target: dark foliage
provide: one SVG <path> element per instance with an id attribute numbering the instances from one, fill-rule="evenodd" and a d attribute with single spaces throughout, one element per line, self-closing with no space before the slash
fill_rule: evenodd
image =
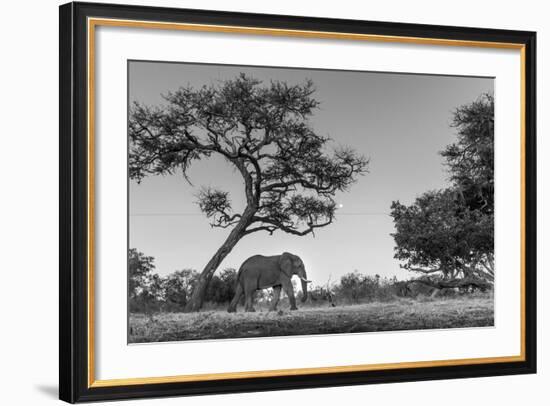
<path id="1" fill-rule="evenodd" d="M 181 311 L 185 307 L 187 300 L 190 296 L 198 279 L 198 274 L 195 270 L 189 269 L 182 270 L 176 271 L 164 277 L 164 293 L 163 300 L 165 305 L 164 310 Z"/>
<path id="2" fill-rule="evenodd" d="M 494 243 L 493 222 L 493 215 L 485 214 L 479 209 L 471 210 L 463 205 L 451 188 L 441 191 L 428 192 L 420 196 L 411 206 L 406 206 L 398 202 L 394 202 L 391 207 L 391 214 L 394 219 L 396 232 L 392 234 L 395 240 L 395 258 L 405 262 L 403 267 L 409 270 L 425 274 L 442 273 L 444 277 L 475 276 L 488 277 L 491 270 L 489 261 L 492 257 Z"/>
<path id="3" fill-rule="evenodd" d="M 457 141 L 447 147 L 441 153 L 444 158 L 454 185 L 467 207 L 473 210 L 477 209 L 486 214 L 492 214 L 494 210 L 494 96 L 486 93 L 473 103 L 459 107 L 454 113 L 452 124 L 457 130 Z"/>
<path id="4" fill-rule="evenodd" d="M 379 274 L 371 275 L 365 275 L 355 271 L 342 276 L 339 283 L 333 289 L 338 300 L 347 303 L 354 303 L 391 300 L 395 296 L 395 291 L 392 287 L 397 281 L 394 279 L 382 278 Z"/>
<path id="5" fill-rule="evenodd" d="M 396 231 L 392 235 L 396 241 L 395 258 L 404 261 L 403 268 L 426 275 L 440 274 L 445 279 L 465 278 L 486 280 L 492 282 L 494 278 L 494 142 L 494 101 L 492 95 L 484 95 L 469 105 L 459 107 L 454 113 L 452 125 L 457 129 L 457 142 L 448 146 L 441 154 L 446 160 L 450 175 L 452 186 L 443 190 L 426 192 L 416 199 L 414 203 L 408 206 L 397 201 L 392 203 L 391 211 Z"/>
<path id="6" fill-rule="evenodd" d="M 129 292 L 129 297 L 136 297 L 140 292 L 143 286 L 147 285 L 149 279 L 152 274 L 152 272 L 155 268 L 154 263 L 154 258 L 147 256 L 133 248 L 129 250 L 128 264 Z"/>
<path id="7" fill-rule="evenodd" d="M 136 313 L 149 313 L 161 311 L 167 311 L 180 312 L 184 310 L 187 303 L 198 283 L 200 275 L 197 271 L 190 269 L 178 270 L 164 277 L 159 276 L 155 271 L 154 258 L 146 256 L 135 249 L 130 249 L 129 254 L 130 287 L 129 294 L 129 304 L 130 312 Z M 225 308 L 235 294 L 236 270 L 232 268 L 228 268 L 221 271 L 219 275 L 214 275 L 206 294 L 205 301 L 215 306 L 223 305 Z"/>
<path id="8" fill-rule="evenodd" d="M 146 312 L 147 313 L 159 310 L 159 299 L 162 292 L 162 282 L 160 277 L 153 272 L 155 268 L 154 263 L 154 258 L 145 255 L 135 249 L 129 249 L 129 256 L 128 268 L 129 290 L 129 307 L 131 312 L 136 311 Z"/>
<path id="9" fill-rule="evenodd" d="M 219 274 L 215 274 L 209 284 L 206 292 L 205 301 L 217 304 L 226 304 L 230 302 L 235 294 L 235 288 L 237 280 L 237 271 L 233 268 L 229 268 L 222 270 Z"/>

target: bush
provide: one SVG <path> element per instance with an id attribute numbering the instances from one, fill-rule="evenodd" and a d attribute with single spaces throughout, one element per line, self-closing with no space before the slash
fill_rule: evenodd
<path id="1" fill-rule="evenodd" d="M 193 289 L 198 279 L 199 275 L 197 271 L 190 269 L 183 269 L 172 273 L 165 277 L 163 286 L 164 290 L 164 294 L 162 300 L 164 303 L 163 309 L 167 311 L 181 311 L 184 309 L 187 302 L 187 298 L 191 295 Z"/>
<path id="2" fill-rule="evenodd" d="M 227 304 L 231 301 L 235 294 L 235 290 L 237 277 L 237 271 L 233 268 L 226 268 L 218 275 L 214 275 L 207 288 L 205 297 L 205 301 L 217 304 Z"/>
<path id="3" fill-rule="evenodd" d="M 134 313 L 150 313 L 162 311 L 169 312 L 180 312 L 184 310 L 188 300 L 198 282 L 200 274 L 196 270 L 186 269 L 176 271 L 166 276 L 162 277 L 155 273 L 154 258 L 148 257 L 132 248 L 129 252 L 129 312 Z M 229 303 L 234 296 L 237 272 L 232 267 L 222 270 L 218 275 L 214 275 L 207 289 L 204 301 L 208 307 L 216 308 Z"/>
<path id="4" fill-rule="evenodd" d="M 153 272 L 155 268 L 153 257 L 146 256 L 135 249 L 129 249 L 128 270 L 129 308 L 130 312 L 136 312 L 151 313 L 160 309 L 160 301 L 163 291 L 162 282 L 162 278 Z"/>
<path id="5" fill-rule="evenodd" d="M 335 292 L 338 299 L 341 299 L 348 303 L 353 303 L 379 301 L 387 301 L 392 299 L 394 295 L 393 283 L 395 283 L 395 279 L 381 278 L 379 274 L 371 275 L 365 275 L 355 271 L 341 277 L 340 282 L 335 288 Z"/>

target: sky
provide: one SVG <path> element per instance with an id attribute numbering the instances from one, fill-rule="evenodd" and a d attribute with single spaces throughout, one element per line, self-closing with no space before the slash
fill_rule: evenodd
<path id="1" fill-rule="evenodd" d="M 444 188 L 449 185 L 448 175 L 439 152 L 456 139 L 456 130 L 450 126 L 454 109 L 477 99 L 482 93 L 493 92 L 494 82 L 492 78 L 462 77 L 393 73 L 278 68 L 138 61 L 130 61 L 129 66 L 129 100 L 153 106 L 166 104 L 161 95 L 187 85 L 198 87 L 234 78 L 242 72 L 268 83 L 273 79 L 298 84 L 310 78 L 317 89 L 313 96 L 320 104 L 308 123 L 318 134 L 332 137 L 334 147 L 341 145 L 349 146 L 370 159 L 369 173 L 361 177 L 347 192 L 338 194 L 335 199 L 340 207 L 332 224 L 316 231 L 314 236 L 294 236 L 278 231 L 271 235 L 261 232 L 245 236 L 219 266 L 219 270 L 229 267 L 238 268 L 244 260 L 255 254 L 274 255 L 287 251 L 300 256 L 305 264 L 308 276 L 315 284 L 323 285 L 355 270 L 365 274 L 408 279 L 411 275 L 400 267 L 400 262 L 394 259 L 393 221 L 389 214 L 391 202 L 397 200 L 408 205 L 425 191 Z M 162 276 L 183 268 L 201 270 L 226 238 L 230 230 L 211 228 L 208 218 L 198 209 L 196 194 L 201 186 L 213 186 L 229 192 L 235 210 L 244 207 L 244 186 L 241 176 L 223 159 L 213 156 L 193 164 L 188 173 L 192 186 L 178 173 L 168 176 L 148 176 L 139 184 L 129 180 L 129 246 L 155 258 L 156 271 Z"/>

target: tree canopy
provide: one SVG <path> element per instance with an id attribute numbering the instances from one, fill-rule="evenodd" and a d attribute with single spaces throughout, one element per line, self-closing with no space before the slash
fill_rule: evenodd
<path id="1" fill-rule="evenodd" d="M 129 264 L 128 262 L 129 270 L 129 296 L 132 298 L 138 296 L 141 291 L 141 287 L 147 285 L 154 269 L 155 269 L 154 262 L 154 258 L 146 255 L 133 248 L 129 250 Z"/>
<path id="2" fill-rule="evenodd" d="M 494 248 L 494 103 L 493 95 L 484 95 L 472 103 L 459 107 L 454 111 L 452 126 L 457 129 L 457 141 L 447 147 L 441 152 L 450 175 L 451 186 L 446 189 L 426 192 L 421 195 L 409 206 L 396 201 L 391 204 L 391 213 L 395 226 L 395 258 L 401 260 L 405 269 L 426 275 L 439 274 L 445 279 L 467 278 L 494 281 L 494 266 L 493 262 Z"/>
<path id="3" fill-rule="evenodd" d="M 188 170 L 192 163 L 216 154 L 230 162 L 243 178 L 246 206 L 242 211 L 234 210 L 229 192 L 213 187 L 202 187 L 198 194 L 199 206 L 213 227 L 232 229 L 227 239 L 206 265 L 188 307 L 189 310 L 198 310 L 202 304 L 207 285 L 221 262 L 241 238 L 255 232 L 267 232 L 271 234 L 278 230 L 300 236 L 311 234 L 317 229 L 332 224 L 336 208 L 335 193 L 347 191 L 360 175 L 367 171 L 368 160 L 349 147 L 331 148 L 331 138 L 315 133 L 309 121 L 319 103 L 313 96 L 315 89 L 312 81 L 294 85 L 275 80 L 265 84 L 254 78 L 241 74 L 234 79 L 196 89 L 190 86 L 180 88 L 164 96 L 167 105 L 152 107 L 134 103 L 130 113 L 129 128 L 130 143 L 129 164 L 130 177 L 139 182 L 146 176 L 180 173 L 188 180 Z"/>
<path id="4" fill-rule="evenodd" d="M 408 270 L 426 274 L 441 273 L 445 278 L 468 277 L 474 276 L 486 278 L 488 273 L 492 277 L 492 255 L 494 242 L 493 229 L 493 216 L 484 214 L 479 209 L 471 210 L 464 206 L 453 189 L 425 192 L 410 207 L 397 202 L 392 203 L 391 214 L 394 218 L 396 230 L 393 235 L 396 244 L 395 251 L 395 258 L 404 261 L 403 267 Z"/>
<path id="5" fill-rule="evenodd" d="M 444 149 L 441 154 L 445 159 L 453 185 L 459 192 L 466 205 L 471 209 L 478 209 L 487 214 L 493 213 L 494 209 L 494 96 L 490 94 L 484 94 L 477 100 L 467 105 L 461 106 L 455 110 L 451 126 L 457 129 L 457 141 Z"/>

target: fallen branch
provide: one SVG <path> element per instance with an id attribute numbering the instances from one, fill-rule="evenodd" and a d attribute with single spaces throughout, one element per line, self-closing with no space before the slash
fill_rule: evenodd
<path id="1" fill-rule="evenodd" d="M 428 278 L 420 278 L 407 281 L 407 285 L 417 282 L 437 289 L 454 288 L 468 288 L 472 287 L 477 288 L 483 290 L 487 290 L 493 288 L 493 284 L 484 280 L 475 278 L 454 279 L 433 281 Z"/>

